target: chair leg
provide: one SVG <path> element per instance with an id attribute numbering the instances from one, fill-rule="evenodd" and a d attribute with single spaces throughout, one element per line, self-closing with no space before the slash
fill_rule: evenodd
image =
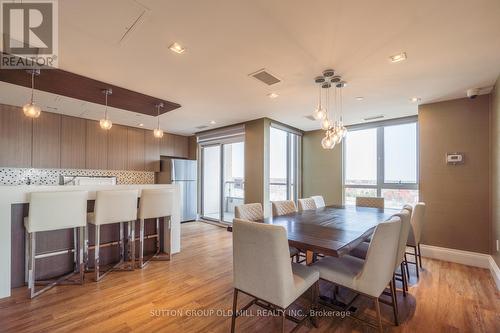
<path id="1" fill-rule="evenodd" d="M 130 235 L 129 233 L 130 245 L 130 269 L 133 270 L 135 269 L 135 255 L 136 257 L 135 250 L 135 221 L 131 221 L 129 222 L 130 228 Z"/>
<path id="2" fill-rule="evenodd" d="M 30 249 L 30 241 L 29 234 L 26 229 L 25 232 L 25 283 L 28 284 L 29 280 L 28 276 L 29 272 L 29 267 Z"/>
<path id="3" fill-rule="evenodd" d="M 100 225 L 95 224 L 95 236 L 94 257 L 94 269 L 95 281 L 98 282 L 100 278 L 99 272 L 100 268 L 99 250 L 100 238 Z"/>
<path id="4" fill-rule="evenodd" d="M 233 294 L 233 301 L 232 314 L 231 329 L 231 333 L 234 333 L 235 331 L 236 314 L 237 314 L 236 310 L 237 306 L 237 302 L 238 290 L 236 289 L 234 289 Z"/>
<path id="5" fill-rule="evenodd" d="M 36 244 L 36 233 L 32 232 L 34 233 L 29 233 L 29 252 L 28 275 L 28 283 L 30 295 L 29 295 L 32 299 L 35 295 L 35 266 Z"/>
<path id="6" fill-rule="evenodd" d="M 420 268 L 423 268 L 422 264 L 421 253 L 420 243 L 419 242 L 417 246 L 418 248 L 418 255 L 420 266 Z"/>
<path id="7" fill-rule="evenodd" d="M 402 282 L 402 286 L 403 296 L 406 297 L 407 285 L 406 277 L 405 266 L 402 261 L 401 265 L 400 263 L 401 274 Z"/>
<path id="8" fill-rule="evenodd" d="M 84 245 L 83 254 L 83 259 L 85 267 L 85 270 L 88 271 L 89 269 L 88 265 L 89 259 L 89 240 L 88 242 L 89 236 L 89 225 L 87 225 L 84 229 L 84 242 L 83 247 Z"/>
<path id="9" fill-rule="evenodd" d="M 395 280 L 395 279 L 394 276 L 390 284 L 392 303 L 394 317 L 396 326 L 399 326 L 398 313 L 397 297 L 396 293 Z"/>
<path id="10" fill-rule="evenodd" d="M 317 310 L 318 306 L 318 301 L 319 295 L 318 290 L 319 292 L 319 281 L 317 281 L 311 288 L 311 294 L 312 296 L 310 310 L 310 316 L 313 311 L 311 310 Z M 310 318 L 311 322 L 315 328 L 318 328 L 317 320 L 316 316 L 311 316 Z"/>
<path id="11" fill-rule="evenodd" d="M 382 322 L 381 319 L 380 306 L 378 298 L 374 298 L 375 310 L 376 310 L 378 326 L 379 328 L 379 332 L 383 332 Z"/>
<path id="12" fill-rule="evenodd" d="M 140 229 L 139 234 L 140 232 L 139 251 L 139 267 L 142 268 L 143 268 L 144 264 L 144 219 L 141 219 L 140 222 Z"/>
<path id="13" fill-rule="evenodd" d="M 410 278 L 410 273 L 408 264 L 407 255 L 405 252 L 404 257 L 404 263 L 406 268 L 407 280 L 411 279 Z"/>
<path id="14" fill-rule="evenodd" d="M 84 263 L 84 235 L 86 227 L 80 227 L 79 230 L 78 254 L 78 261 L 80 280 L 80 284 L 84 284 L 84 274 L 85 270 Z"/>
<path id="15" fill-rule="evenodd" d="M 281 313 L 281 332 L 284 333 L 285 333 L 285 329 L 286 313 L 286 309 L 283 309 Z"/>
<path id="16" fill-rule="evenodd" d="M 419 279 L 419 272 L 418 257 L 417 246 L 413 246 L 415 260 L 415 264 L 416 270 L 417 279 Z"/>

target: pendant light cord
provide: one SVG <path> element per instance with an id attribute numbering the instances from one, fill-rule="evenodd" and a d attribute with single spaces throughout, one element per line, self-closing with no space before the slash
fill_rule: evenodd
<path id="1" fill-rule="evenodd" d="M 157 128 L 160 129 L 160 121 L 159 114 L 160 116 L 159 112 L 160 106 L 158 103 L 157 108 L 157 121 L 158 125 Z"/>
<path id="2" fill-rule="evenodd" d="M 31 104 L 33 104 L 34 96 L 34 78 L 35 74 L 34 69 L 31 74 Z"/>
<path id="3" fill-rule="evenodd" d="M 106 91 L 105 94 L 105 119 L 108 120 L 108 91 Z"/>

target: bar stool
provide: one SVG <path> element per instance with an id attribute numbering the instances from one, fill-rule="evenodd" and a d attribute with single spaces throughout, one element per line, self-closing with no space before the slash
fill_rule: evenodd
<path id="1" fill-rule="evenodd" d="M 100 191 L 96 192 L 96 196 L 94 212 L 87 214 L 87 222 L 95 225 L 94 267 L 95 281 L 97 282 L 110 272 L 114 270 L 118 271 L 123 270 L 129 271 L 134 269 L 135 253 L 135 230 L 132 226 L 137 218 L 137 210 L 138 190 L 111 190 L 109 191 Z M 101 275 L 100 270 L 100 260 L 99 253 L 102 245 L 120 245 L 120 261 Z M 120 223 L 120 238 L 118 242 L 113 242 L 106 244 L 100 244 L 100 225 Z M 128 241 L 131 265 L 127 268 L 118 268 L 124 263 L 125 259 L 124 229 L 123 224 L 126 221 L 128 225 Z M 85 232 L 85 243 L 86 263 L 88 269 L 88 232 Z"/>
<path id="2" fill-rule="evenodd" d="M 33 298 L 43 293 L 58 284 L 83 284 L 84 277 L 83 256 L 83 248 L 82 244 L 83 236 L 83 230 L 86 225 L 86 217 L 88 192 L 84 191 L 70 191 L 66 192 L 35 192 L 30 194 L 28 217 L 24 219 L 26 247 L 26 279 L 28 283 L 29 291 L 29 297 Z M 37 259 L 69 253 L 74 253 L 74 267 L 73 272 L 52 280 L 40 281 L 36 281 L 36 276 L 35 263 Z M 73 228 L 73 248 L 39 254 L 36 254 L 36 234 L 39 232 L 68 229 Z M 78 273 L 79 281 L 69 281 L 68 278 Z M 37 291 L 35 289 L 35 285 L 45 285 L 45 287 Z"/>
<path id="3" fill-rule="evenodd" d="M 172 190 L 162 189 L 145 189 L 141 191 L 141 196 L 139 204 L 139 209 L 138 218 L 140 219 L 139 256 L 139 267 L 142 268 L 151 260 L 170 260 L 170 251 L 165 255 L 167 256 L 158 257 L 160 250 L 160 238 L 159 217 L 169 217 L 166 227 L 170 230 L 170 217 L 172 213 L 172 205 L 174 196 Z M 156 219 L 156 233 L 153 235 L 148 235 L 146 239 L 155 238 L 156 240 L 156 253 L 148 260 L 144 263 L 144 219 Z M 170 232 L 166 232 L 167 238 L 164 240 L 166 244 L 170 244 Z"/>

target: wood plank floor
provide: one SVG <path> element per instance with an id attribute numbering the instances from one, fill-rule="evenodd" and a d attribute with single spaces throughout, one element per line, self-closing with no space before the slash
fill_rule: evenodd
<path id="1" fill-rule="evenodd" d="M 231 234 L 220 227 L 198 222 L 182 224 L 182 253 L 175 255 L 171 262 L 152 262 L 145 269 L 132 272 L 113 272 L 97 284 L 89 280 L 84 286 L 60 286 L 33 300 L 27 300 L 27 288 L 17 288 L 9 299 L 0 301 L 0 332 L 215 332 L 230 332 L 230 317 L 218 316 L 217 311 L 227 312 L 231 309 L 232 297 L 232 267 Z M 387 332 L 500 332 L 500 297 L 487 270 L 438 261 L 424 258 L 424 269 L 418 282 L 412 274 L 410 293 L 405 299 L 399 294 L 401 326 L 397 327 L 391 325 L 393 313 L 389 307 L 381 304 Z M 350 318 L 322 317 L 319 321 L 319 328 L 302 327 L 299 332 L 371 332 L 376 331 Z M 237 319 L 237 332 L 274 332 L 279 330 L 280 319 L 268 316 L 256 316 L 259 308 L 255 306 L 249 309 L 255 316 L 244 317 Z M 361 298 L 354 303 L 360 316 L 375 315 L 370 303 Z M 322 284 L 322 293 L 329 293 L 330 286 Z M 305 298 L 295 308 L 308 304 Z M 287 322 L 287 331 L 293 328 L 292 322 Z M 341 297 L 350 297 L 345 292 L 341 292 Z M 242 297 L 240 305 L 249 299 Z"/>

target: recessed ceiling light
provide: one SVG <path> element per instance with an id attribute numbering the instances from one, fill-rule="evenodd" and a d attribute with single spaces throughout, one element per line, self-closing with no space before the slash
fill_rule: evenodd
<path id="1" fill-rule="evenodd" d="M 169 46 L 169 49 L 174 52 L 180 54 L 182 54 L 185 50 L 185 48 L 183 46 L 176 42 L 175 42 Z"/>
<path id="2" fill-rule="evenodd" d="M 359 97 L 356 97 L 357 102 L 358 101 L 361 101 L 365 98 L 361 96 L 357 96 Z"/>
<path id="3" fill-rule="evenodd" d="M 211 120 L 210 123 L 211 125 L 215 125 L 216 123 L 216 121 L 215 120 Z"/>
<path id="4" fill-rule="evenodd" d="M 139 127 L 143 127 L 145 125 L 143 123 L 139 123 L 138 125 Z"/>
<path id="5" fill-rule="evenodd" d="M 418 97 L 412 97 L 411 99 L 410 97 L 410 102 L 415 103 L 420 102 L 421 99 Z"/>
<path id="6" fill-rule="evenodd" d="M 403 61 L 407 59 L 407 56 L 405 52 L 403 52 L 390 56 L 390 61 L 393 63 L 399 62 Z"/>
<path id="7" fill-rule="evenodd" d="M 272 99 L 277 98 L 279 95 L 277 93 L 273 92 L 271 94 L 270 92 L 267 96 Z"/>

